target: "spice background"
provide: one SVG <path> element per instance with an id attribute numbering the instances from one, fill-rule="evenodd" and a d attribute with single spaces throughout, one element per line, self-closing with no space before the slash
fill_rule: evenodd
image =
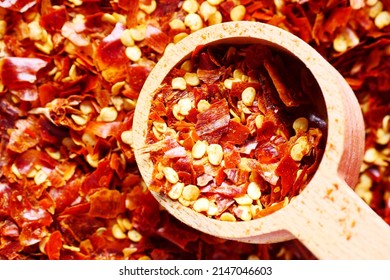
<path id="1" fill-rule="evenodd" d="M 19 0 L 0 2 L 0 214 L 0 259 L 312 259 L 316 258 L 297 240 L 274 244 L 256 245 L 224 240 L 209 236 L 181 224 L 159 206 L 147 189 L 139 174 L 132 149 L 132 120 L 138 95 L 148 74 L 167 48 L 188 34 L 211 24 L 235 20 L 252 20 L 271 24 L 287 30 L 310 44 L 342 74 L 354 91 L 360 103 L 366 126 L 366 148 L 359 181 L 354 190 L 390 225 L 390 12 L 390 1 L 366 0 L 341 1 L 225 0 L 198 1 L 194 0 L 118 0 L 110 1 L 88 0 Z"/>

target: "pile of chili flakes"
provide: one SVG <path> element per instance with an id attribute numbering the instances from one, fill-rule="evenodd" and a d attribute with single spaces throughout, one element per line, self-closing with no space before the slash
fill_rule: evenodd
<path id="1" fill-rule="evenodd" d="M 131 146 L 131 132 L 134 109 L 139 92 L 147 76 L 166 48 L 187 34 L 214 22 L 236 20 L 255 20 L 278 26 L 295 34 L 310 44 L 339 70 L 354 90 L 360 102 L 366 124 L 366 151 L 359 181 L 355 190 L 386 222 L 390 223 L 390 176 L 389 171 L 390 145 L 389 14 L 390 4 L 389 0 L 271 1 L 228 0 L 224 1 L 134 0 L 95 1 L 83 0 L 18 0 L 0 2 L 0 123 L 1 131 L 0 156 L 0 259 L 310 259 L 315 257 L 296 240 L 276 244 L 260 245 L 248 244 L 214 238 L 184 226 L 162 210 L 147 190 L 139 175 Z M 132 35 L 133 42 L 126 41 L 120 36 L 126 32 Z"/>

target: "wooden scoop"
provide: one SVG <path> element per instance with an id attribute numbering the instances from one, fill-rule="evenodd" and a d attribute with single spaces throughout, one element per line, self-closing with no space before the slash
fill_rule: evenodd
<path id="1" fill-rule="evenodd" d="M 227 222 L 209 218 L 166 197 L 154 192 L 153 194 L 160 204 L 175 217 L 184 223 L 198 230 L 217 237 L 251 243 L 272 243 L 297 238 L 319 259 L 390 259 L 390 227 L 350 188 L 356 184 L 364 150 L 364 124 L 360 108 L 353 92 L 341 75 L 321 56 L 307 44 L 292 34 L 273 26 L 252 22 L 230 22 L 204 28 L 188 36 L 166 52 L 149 75 L 140 94 L 135 112 L 133 127 L 134 150 L 137 163 L 144 180 L 148 186 L 152 179 L 153 165 L 145 141 L 148 129 L 147 122 L 154 93 L 170 70 L 189 56 L 196 46 L 211 44 L 242 44 L 259 43 L 277 46 L 289 51 L 305 64 L 314 76 L 322 92 L 328 118 L 327 141 L 324 154 L 317 171 L 305 189 L 285 207 L 265 217 L 249 221 Z"/>

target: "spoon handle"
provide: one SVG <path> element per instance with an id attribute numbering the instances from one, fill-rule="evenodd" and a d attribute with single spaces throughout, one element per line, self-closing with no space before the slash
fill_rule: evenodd
<path id="1" fill-rule="evenodd" d="M 314 192 L 309 195 L 312 200 L 310 203 L 305 203 L 305 199 L 300 201 L 295 209 L 296 213 L 292 214 L 295 218 L 292 222 L 287 224 L 287 230 L 300 240 L 310 251 L 320 259 L 390 259 L 390 226 L 379 216 L 362 200 L 357 195 L 342 179 L 334 180 L 323 181 L 327 188 L 322 188 L 319 192 L 312 189 L 307 191 Z"/>

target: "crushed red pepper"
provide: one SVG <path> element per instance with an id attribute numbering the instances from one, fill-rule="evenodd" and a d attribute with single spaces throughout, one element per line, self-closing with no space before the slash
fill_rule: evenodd
<path id="1" fill-rule="evenodd" d="M 17 0 L 0 2 L 0 259 L 270 259 L 310 259 L 315 257 L 296 240 L 274 244 L 259 245 L 223 240 L 205 235 L 181 224 L 160 208 L 144 185 L 138 172 L 131 146 L 131 132 L 133 112 L 140 89 L 149 72 L 162 55 L 163 49 L 193 30 L 184 23 L 188 12 L 183 9 L 182 1 L 148 0 L 90 1 L 40 1 Z M 247 9 L 243 19 L 260 21 L 281 27 L 297 35 L 311 45 L 338 69 L 354 90 L 360 102 L 366 123 L 366 152 L 359 182 L 354 190 L 385 220 L 390 224 L 389 143 L 389 74 L 388 21 L 389 1 L 238 1 L 226 0 L 216 5 L 217 13 L 207 19 L 198 11 L 203 26 L 232 19 L 230 13 L 233 7 L 242 4 Z M 149 35 L 134 41 L 134 48 L 114 35 L 117 30 L 139 27 L 145 31 L 149 25 Z M 96 209 L 101 194 L 108 205 L 121 205 L 103 216 Z M 125 52 L 141 50 L 141 57 L 133 62 Z M 119 68 L 112 67 L 107 59 L 123 58 Z M 231 149 L 227 153 L 233 166 L 239 155 Z M 221 73 L 208 71 L 203 77 L 216 78 Z M 253 147 L 249 143 L 240 151 L 250 153 Z M 239 177 L 231 170 L 223 174 L 232 178 Z M 183 134 L 186 144 L 191 145 L 191 136 Z M 156 119 L 166 113 L 161 106 Z M 228 208 L 229 201 L 221 200 L 221 204 Z M 273 149 L 265 149 L 263 153 L 272 154 Z M 185 162 L 178 162 L 186 170 Z"/>
<path id="2" fill-rule="evenodd" d="M 151 107 L 149 123 L 149 134 L 146 140 L 152 147 L 162 143 L 160 149 L 154 148 L 151 157 L 155 167 L 150 188 L 165 195 L 210 217 L 225 220 L 227 215 L 232 213 L 237 220 L 249 220 L 264 216 L 268 208 L 280 208 L 282 200 L 286 203 L 304 189 L 314 172 L 321 158 L 326 138 L 326 117 L 310 109 L 313 105 L 308 101 L 318 97 L 319 87 L 305 85 L 299 76 L 286 78 L 287 69 L 296 73 L 305 73 L 305 67 L 286 54 L 258 44 L 240 46 L 226 45 L 196 48 L 189 59 L 177 66 L 167 76 L 155 94 Z M 160 109 L 168 113 L 156 119 Z M 318 126 L 312 119 L 316 119 L 325 125 Z M 190 71 L 182 69 L 189 65 Z M 269 98 L 275 102 L 263 101 Z"/>

